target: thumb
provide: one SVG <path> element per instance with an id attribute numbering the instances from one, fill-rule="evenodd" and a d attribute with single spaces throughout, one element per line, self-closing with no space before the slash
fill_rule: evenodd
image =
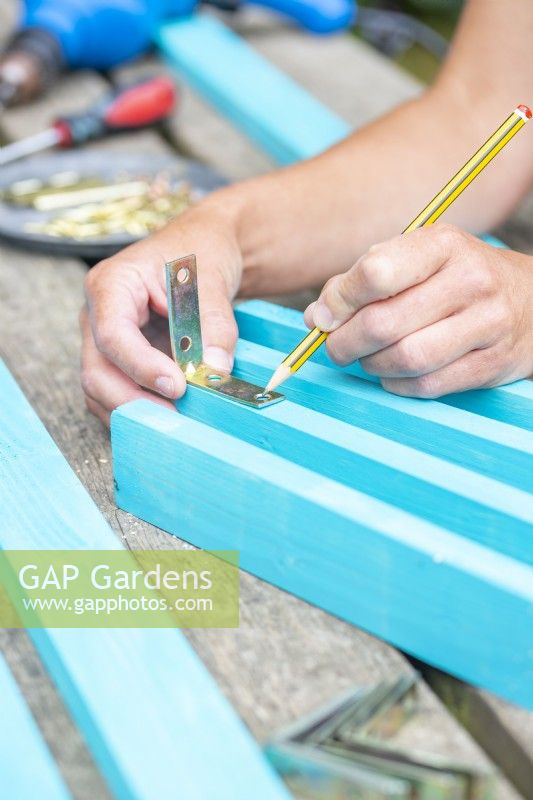
<path id="1" fill-rule="evenodd" d="M 217 270 L 205 275 L 203 279 L 199 276 L 199 295 L 200 313 L 203 347 L 203 359 L 206 364 L 223 372 L 230 372 L 233 367 L 235 345 L 238 337 L 238 330 L 233 311 L 229 290 L 222 274 Z"/>

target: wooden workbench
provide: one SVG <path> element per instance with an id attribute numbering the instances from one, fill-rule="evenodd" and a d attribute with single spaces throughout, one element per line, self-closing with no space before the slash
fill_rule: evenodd
<path id="1" fill-rule="evenodd" d="M 364 685 L 412 668 L 402 654 L 382 642 L 244 573 L 241 586 L 241 627 L 237 630 L 201 630 L 188 632 L 189 639 L 245 722 L 259 740 L 352 685 Z M 108 433 L 86 412 L 78 379 L 79 339 L 77 320 L 86 265 L 74 259 L 54 259 L 0 246 L 0 353 L 68 461 L 127 547 L 180 548 L 184 543 L 120 511 L 114 506 Z M 420 90 L 416 82 L 364 45 L 346 37 L 318 40 L 285 28 L 262 15 L 251 14 L 239 21 L 238 27 L 258 49 L 357 127 Z M 75 798 L 104 798 L 109 796 L 84 744 L 24 631 L 0 631 L 0 645 Z M 184 90 L 180 112 L 167 127 L 165 139 L 155 131 L 97 145 L 104 149 L 120 147 L 153 154 L 175 149 L 211 164 L 234 180 L 273 168 L 270 161 L 190 91 Z M 478 766 L 489 760 L 465 729 L 452 717 L 429 686 L 423 686 L 423 713 L 403 734 L 407 747 L 430 744 L 431 749 Z M 86 71 L 63 79 L 54 94 L 23 109 L 11 111 L 1 119 L 0 134 L 8 141 L 42 128 L 56 112 L 74 112 L 106 89 L 103 77 Z M 491 710 L 496 731 L 506 731 L 521 753 L 518 770 L 523 788 L 533 761 L 522 727 L 531 726 L 531 716 L 476 692 L 476 700 Z M 134 72 L 161 70 L 162 65 L 153 58 L 121 71 L 115 78 Z M 4 34 L 15 3 L 10 1 L 0 7 L 0 32 Z M 519 797 L 502 777 L 498 787 L 499 800 Z M 508 767 L 504 753 L 499 755 L 503 769 Z M 523 226 L 517 226 L 518 234 L 524 239 Z"/>

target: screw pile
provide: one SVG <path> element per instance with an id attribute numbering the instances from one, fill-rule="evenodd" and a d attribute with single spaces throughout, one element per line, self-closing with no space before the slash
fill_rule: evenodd
<path id="1" fill-rule="evenodd" d="M 66 191 L 58 192 L 56 188 L 44 188 L 27 196 L 24 201 L 20 196 L 17 202 L 44 211 L 66 209 L 62 214 L 37 222 L 26 223 L 26 230 L 30 233 L 44 234 L 54 237 L 81 240 L 106 237 L 115 234 L 127 234 L 138 239 L 160 228 L 191 206 L 195 199 L 190 186 L 184 182 L 174 186 L 167 174 L 159 174 L 153 180 L 135 179 L 111 184 L 73 185 Z"/>

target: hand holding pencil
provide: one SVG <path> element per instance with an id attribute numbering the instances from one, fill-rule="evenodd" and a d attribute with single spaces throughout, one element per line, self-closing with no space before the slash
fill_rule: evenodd
<path id="1" fill-rule="evenodd" d="M 372 249 L 345 274 L 331 279 L 326 285 L 317 303 L 308 309 L 306 322 L 316 326 L 281 363 L 266 386 L 265 392 L 272 391 L 298 370 L 328 337 L 332 331 L 337 331 L 327 349 L 337 363 L 349 363 L 357 358 L 368 357 L 361 363 L 367 370 L 381 377 L 386 388 L 401 393 L 429 397 L 453 391 L 456 383 L 465 389 L 464 371 L 476 367 L 471 358 L 462 359 L 474 352 L 487 349 L 495 330 L 494 319 L 486 313 L 469 342 L 468 335 L 459 336 L 461 347 L 454 349 L 455 329 L 449 318 L 460 314 L 463 295 L 472 280 L 489 283 L 490 271 L 482 277 L 464 261 L 466 240 L 470 250 L 488 248 L 483 243 L 447 226 L 444 231 L 435 232 L 431 237 L 407 237 L 401 242 L 394 240 Z M 432 225 L 533 115 L 528 107 L 520 104 L 448 183 L 404 230 L 404 234 Z M 424 295 L 428 290 L 426 283 L 431 277 L 442 290 L 442 305 L 440 313 L 434 305 L 425 308 Z M 512 280 L 507 276 L 500 290 L 495 279 L 491 284 L 496 293 L 496 305 L 504 301 Z M 429 357 L 405 357 L 406 347 L 429 350 Z M 428 341 L 406 340 L 422 328 L 430 330 Z M 477 260 L 486 266 L 491 260 L 490 251 Z M 520 376 L 507 376 L 502 364 L 502 375 L 498 375 L 498 382 Z M 489 300 L 484 290 L 474 300 Z M 448 267 L 444 280 L 435 276 Z M 460 323 L 468 328 L 469 321 L 460 316 Z M 493 376 L 490 368 L 487 372 L 488 386 Z M 481 385 L 478 373 L 472 385 Z M 410 294 L 407 300 L 400 296 L 408 290 Z M 445 370 L 436 381 L 435 372 Z M 471 302 L 467 308 L 471 315 L 473 306 Z M 482 335 L 480 327 L 489 329 Z M 459 359 L 460 365 L 450 369 Z M 531 273 L 527 263 L 523 268 Z M 520 261 L 520 254 L 512 254 Z"/>

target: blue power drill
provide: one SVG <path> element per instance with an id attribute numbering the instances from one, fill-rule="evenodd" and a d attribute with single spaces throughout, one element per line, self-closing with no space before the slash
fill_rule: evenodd
<path id="1" fill-rule="evenodd" d="M 140 55 L 149 48 L 158 25 L 166 20 L 192 14 L 201 0 L 24 0 L 21 27 L 0 60 L 0 108 L 29 100 L 44 90 L 62 69 L 83 68 L 108 69 Z M 346 28 L 354 21 L 356 9 L 355 0 L 243 0 L 267 7 L 294 20 L 304 28 L 315 33 L 328 33 Z M 235 11 L 241 0 L 204 0 L 222 8 Z"/>

